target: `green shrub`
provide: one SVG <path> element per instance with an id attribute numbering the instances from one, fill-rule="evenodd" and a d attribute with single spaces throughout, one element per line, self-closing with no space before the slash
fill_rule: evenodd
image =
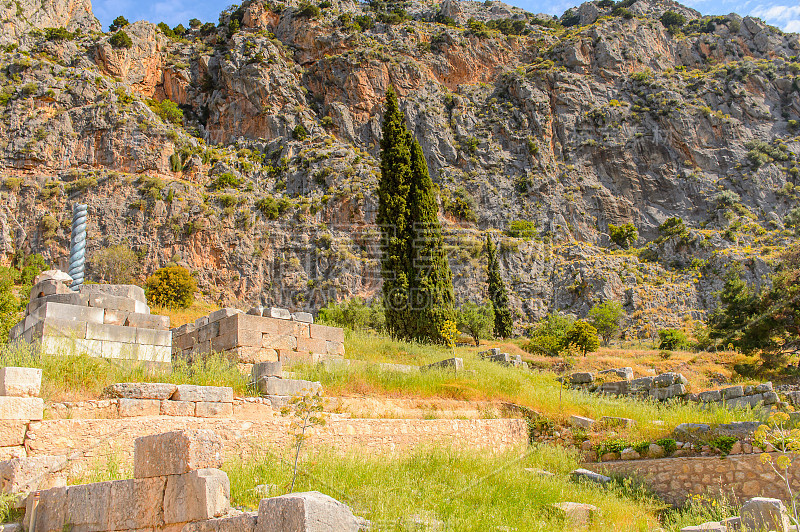
<path id="1" fill-rule="evenodd" d="M 360 298 L 354 298 L 339 303 L 331 301 L 319 311 L 318 322 L 333 326 L 356 330 L 367 330 L 382 331 L 385 326 L 385 319 L 383 306 L 380 300 L 375 300 L 370 303 L 366 303 Z"/>
<path id="2" fill-rule="evenodd" d="M 139 256 L 128 246 L 124 244 L 120 244 L 100 249 L 90 257 L 90 265 L 92 268 L 92 273 L 98 276 L 96 280 L 100 280 L 115 284 L 128 284 L 133 283 L 136 277 L 139 266 Z"/>
<path id="3" fill-rule="evenodd" d="M 289 205 L 288 202 L 281 202 L 270 196 L 266 196 L 256 201 L 256 208 L 269 220 L 275 220 L 287 210 Z"/>
<path id="4" fill-rule="evenodd" d="M 237 188 L 240 186 L 241 182 L 239 178 L 231 173 L 226 172 L 219 175 L 214 179 L 210 185 L 211 189 L 216 191 L 228 188 Z"/>
<path id="5" fill-rule="evenodd" d="M 160 102 L 151 99 L 147 101 L 148 105 L 153 111 L 157 115 L 165 122 L 180 125 L 183 121 L 183 112 L 176 103 L 166 99 Z"/>
<path id="6" fill-rule="evenodd" d="M 23 182 L 22 178 L 10 177 L 3 179 L 2 183 L 4 187 L 12 191 L 16 192 L 20 190 L 22 182 Z"/>
<path id="7" fill-rule="evenodd" d="M 128 49 L 132 47 L 133 43 L 131 38 L 125 32 L 120 30 L 116 33 L 109 39 L 109 43 L 112 47 L 117 48 L 121 48 Z"/>
<path id="8" fill-rule="evenodd" d="M 114 19 L 109 27 L 109 32 L 115 32 L 128 25 L 129 25 L 129 21 L 125 17 L 120 15 Z"/>
<path id="9" fill-rule="evenodd" d="M 677 329 L 663 329 L 659 331 L 659 349 L 664 350 L 675 350 L 683 348 L 688 345 L 688 340 L 685 333 Z"/>
<path id="10" fill-rule="evenodd" d="M 183 167 L 183 163 L 180 154 L 176 153 L 172 153 L 169 158 L 170 168 L 172 172 L 178 172 L 182 171 Z"/>
<path id="11" fill-rule="evenodd" d="M 666 456 L 672 455 L 677 448 L 677 444 L 675 440 L 671 438 L 663 438 L 656 441 L 655 443 L 663 448 L 665 452 Z"/>
<path id="12" fill-rule="evenodd" d="M 65 187 L 65 191 L 69 194 L 84 191 L 88 189 L 97 185 L 97 180 L 92 177 L 83 177 L 69 183 Z"/>
<path id="13" fill-rule="evenodd" d="M 638 232 L 633 223 L 627 223 L 619 226 L 612 224 L 608 224 L 609 235 L 612 241 L 624 249 L 628 249 L 631 245 L 635 243 L 638 238 Z"/>
<path id="14" fill-rule="evenodd" d="M 145 283 L 145 290 L 148 302 L 152 306 L 156 306 L 172 308 L 187 308 L 192 305 L 197 287 L 196 281 L 188 270 L 179 266 L 168 266 L 158 270 L 148 277 Z"/>
<path id="15" fill-rule="evenodd" d="M 538 233 L 535 222 L 527 220 L 515 220 L 510 222 L 505 232 L 509 236 L 529 240 L 535 237 Z"/>
<path id="16" fill-rule="evenodd" d="M 733 446 L 738 440 L 736 437 L 730 436 L 718 436 L 708 442 L 711 447 L 716 449 L 720 451 L 723 456 L 727 456 L 730 452 Z"/>
<path id="17" fill-rule="evenodd" d="M 563 345 L 565 349 L 570 348 L 575 348 L 582 352 L 583 356 L 586 357 L 588 352 L 596 351 L 600 344 L 597 329 L 587 322 L 583 320 L 577 320 L 567 332 L 563 340 Z"/>
<path id="18" fill-rule="evenodd" d="M 460 219 L 470 222 L 476 222 L 477 218 L 474 212 L 475 203 L 472 197 L 463 187 L 459 187 L 449 196 L 442 197 L 442 206 L 444 211 Z"/>
<path id="19" fill-rule="evenodd" d="M 567 333 L 572 327 L 574 323 L 574 318 L 569 315 L 563 315 L 556 312 L 553 312 L 537 324 L 535 328 L 529 332 L 530 340 L 522 346 L 525 351 L 536 354 L 542 354 L 550 356 L 558 356 L 564 347 L 564 339 Z"/>
<path id="20" fill-rule="evenodd" d="M 75 33 L 69 32 L 65 27 L 60 27 L 58 28 L 45 28 L 45 36 L 47 40 L 52 41 L 56 41 L 71 40 L 75 37 Z"/>
<path id="21" fill-rule="evenodd" d="M 292 133 L 293 138 L 297 140 L 305 140 L 308 136 L 308 132 L 302 124 L 298 124 L 294 129 Z"/>
<path id="22" fill-rule="evenodd" d="M 688 229 L 682 219 L 678 217 L 671 217 L 659 226 L 659 231 L 663 236 L 668 237 L 680 235 L 682 236 L 688 234 Z"/>
<path id="23" fill-rule="evenodd" d="M 319 17 L 321 13 L 321 9 L 317 6 L 312 4 L 300 4 L 297 14 L 302 17 L 311 18 L 315 18 Z"/>
<path id="24" fill-rule="evenodd" d="M 612 16 L 616 16 L 621 17 L 627 20 L 631 20 L 634 16 L 632 12 L 628 9 L 624 7 L 615 7 L 612 11 Z"/>
<path id="25" fill-rule="evenodd" d="M 673 11 L 667 11 L 662 14 L 659 20 L 669 31 L 674 32 L 678 30 L 685 25 L 686 21 L 686 17 L 684 15 L 677 13 Z"/>

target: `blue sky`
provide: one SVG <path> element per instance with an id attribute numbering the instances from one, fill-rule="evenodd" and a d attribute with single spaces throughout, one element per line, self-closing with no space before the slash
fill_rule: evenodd
<path id="1" fill-rule="evenodd" d="M 219 12 L 231 4 L 212 0 L 93 0 L 94 13 L 106 29 L 115 16 L 123 15 L 131 21 L 146 20 L 156 23 L 162 21 L 174 26 L 180 23 L 186 24 L 190 18 L 197 18 L 205 22 L 217 22 Z M 735 12 L 741 15 L 751 15 L 759 17 L 785 31 L 800 32 L 800 4 L 795 0 L 747 0 L 743 1 L 719 0 L 689 0 L 682 2 L 704 14 L 719 15 Z M 514 0 L 506 2 L 536 13 L 544 13 L 559 15 L 569 8 L 581 2 L 558 0 L 547 2 L 536 0 Z"/>

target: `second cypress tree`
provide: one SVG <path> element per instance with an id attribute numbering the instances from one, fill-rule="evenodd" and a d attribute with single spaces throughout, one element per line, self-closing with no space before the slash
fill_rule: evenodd
<path id="1" fill-rule="evenodd" d="M 494 328 L 494 336 L 500 338 L 507 338 L 511 336 L 513 331 L 513 319 L 509 303 L 508 293 L 499 271 L 499 262 L 496 248 L 489 234 L 487 234 L 486 241 L 486 248 L 488 263 L 488 286 L 489 298 L 493 306 L 495 319 Z"/>

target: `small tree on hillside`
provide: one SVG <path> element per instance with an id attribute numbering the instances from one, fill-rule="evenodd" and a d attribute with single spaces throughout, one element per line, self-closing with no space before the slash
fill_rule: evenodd
<path id="1" fill-rule="evenodd" d="M 582 352 L 584 358 L 589 351 L 595 351 L 599 346 L 599 341 L 597 331 L 591 324 L 583 320 L 578 320 L 567 333 L 564 339 L 564 346 L 568 348 L 575 348 Z"/>
<path id="2" fill-rule="evenodd" d="M 132 47 L 133 45 L 132 39 L 128 36 L 126 32 L 121 30 L 116 33 L 109 39 L 109 43 L 115 48 L 121 48 L 128 49 Z"/>
<path id="3" fill-rule="evenodd" d="M 136 253 L 129 247 L 123 244 L 120 244 L 100 250 L 93 255 L 91 259 L 91 264 L 99 279 L 114 284 L 128 284 L 133 282 L 137 274 L 139 266 L 139 259 Z"/>
<path id="4" fill-rule="evenodd" d="M 635 243 L 638 238 L 638 232 L 633 223 L 628 223 L 618 226 L 611 224 L 608 225 L 609 235 L 611 240 L 622 248 L 627 249 L 633 244 Z"/>
<path id="5" fill-rule="evenodd" d="M 120 15 L 114 19 L 109 27 L 109 31 L 113 33 L 128 25 L 129 25 L 129 21 L 125 17 Z"/>
<path id="6" fill-rule="evenodd" d="M 472 337 L 476 346 L 480 346 L 480 339 L 490 337 L 494 328 L 494 311 L 491 303 L 480 305 L 470 302 L 466 302 L 458 309 L 458 329 Z"/>
<path id="7" fill-rule="evenodd" d="M 156 271 L 145 281 L 145 289 L 148 301 L 151 305 L 172 308 L 188 308 L 194 301 L 194 295 L 197 289 L 197 283 L 188 270 L 179 266 L 167 266 Z"/>
<path id="8" fill-rule="evenodd" d="M 500 338 L 507 338 L 511 336 L 513 332 L 513 319 L 511 310 L 509 307 L 509 300 L 507 290 L 499 271 L 500 267 L 496 247 L 493 242 L 490 235 L 487 234 L 486 241 L 486 249 L 488 266 L 487 270 L 488 274 L 487 282 L 488 286 L 489 299 L 492 304 L 494 312 L 494 336 Z"/>
<path id="9" fill-rule="evenodd" d="M 289 404 L 281 409 L 282 416 L 291 416 L 289 431 L 294 440 L 295 454 L 291 486 L 289 491 L 293 493 L 297 475 L 299 455 L 302 447 L 308 437 L 307 430 L 315 426 L 324 426 L 326 422 L 323 411 L 324 407 L 324 399 L 319 392 L 313 394 L 309 393 L 302 393 L 294 396 L 290 399 Z"/>
<path id="10" fill-rule="evenodd" d="M 597 330 L 599 336 L 603 339 L 603 343 L 607 346 L 612 338 L 619 332 L 624 313 L 621 302 L 615 301 L 607 301 L 601 304 L 596 305 L 591 309 L 588 316 L 590 322 Z"/>

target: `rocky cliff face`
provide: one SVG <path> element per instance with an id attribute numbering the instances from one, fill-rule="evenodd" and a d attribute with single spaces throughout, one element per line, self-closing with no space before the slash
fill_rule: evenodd
<path id="1" fill-rule="evenodd" d="M 581 314 L 598 301 L 616 297 L 631 313 L 629 335 L 648 336 L 666 324 L 679 325 L 704 316 L 731 260 L 745 264 L 753 280 L 761 281 L 775 252 L 796 238 L 784 219 L 797 204 L 800 102 L 800 39 L 745 16 L 705 17 L 672 1 L 640 0 L 621 12 L 588 2 L 563 17 L 566 27 L 497 2 L 412 3 L 406 20 L 364 23 L 392 18 L 365 5 L 338 0 L 317 15 L 303 4 L 253 1 L 222 14 L 220 26 L 195 29 L 176 39 L 149 23 L 140 21 L 124 28 L 133 46 L 116 49 L 98 29 L 87 4 L 54 1 L 37 9 L 37 17 L 6 11 L 2 68 L 0 170 L 4 177 L 0 246 L 44 253 L 56 262 L 65 258 L 71 202 L 90 203 L 90 255 L 102 246 L 124 241 L 140 253 L 144 273 L 175 260 L 197 271 L 207 296 L 224 303 L 261 301 L 314 309 L 328 300 L 379 294 L 377 233 L 374 222 L 382 98 L 390 83 L 398 89 L 410 124 L 421 143 L 440 194 L 457 293 L 461 299 L 481 300 L 485 292 L 481 243 L 486 231 L 496 232 L 520 325 L 555 308 Z M 609 226 L 633 222 L 640 234 L 633 250 L 623 250 L 609 239 Z M 658 19 L 669 8 L 689 19 L 682 32 L 669 32 Z M 672 216 L 685 223 L 673 236 L 660 233 L 657 227 Z M 76 33 L 62 39 L 41 29 L 62 26 Z M 176 119 L 171 101 L 183 111 Z"/>

